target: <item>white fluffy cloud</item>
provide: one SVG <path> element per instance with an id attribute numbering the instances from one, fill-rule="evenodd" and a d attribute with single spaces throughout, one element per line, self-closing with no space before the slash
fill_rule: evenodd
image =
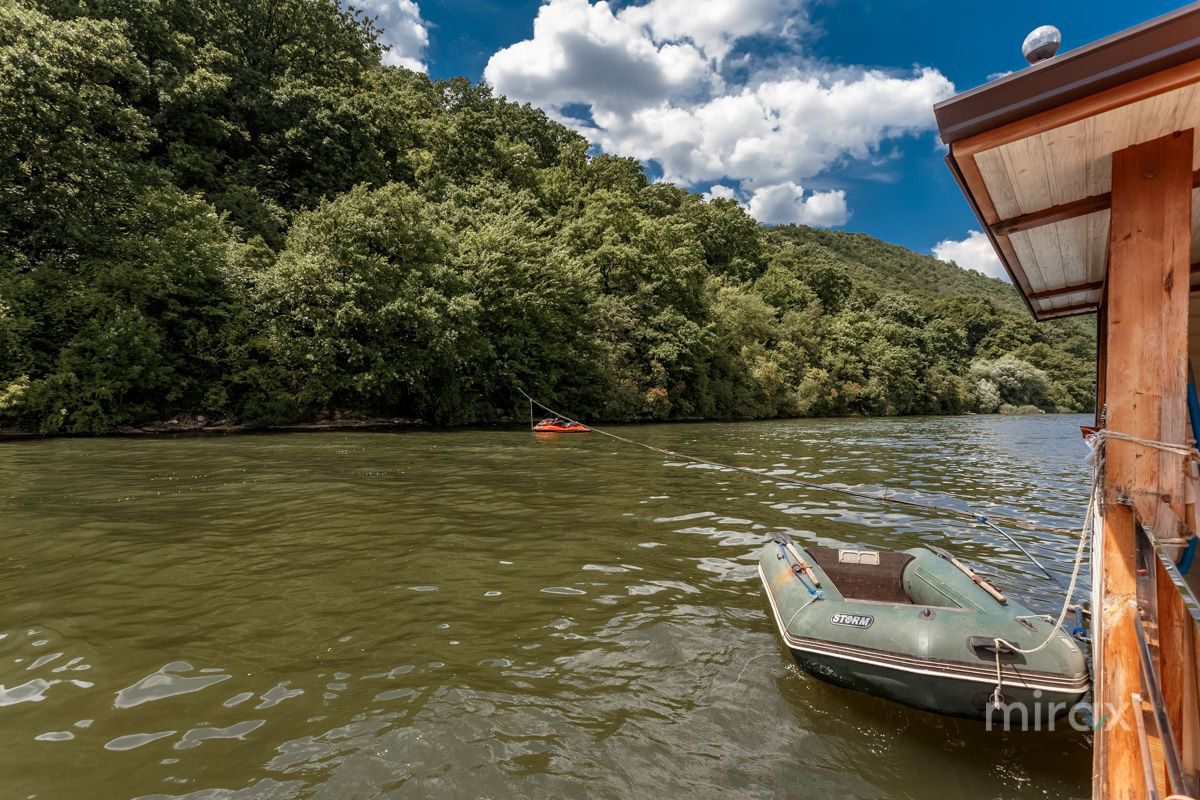
<path id="1" fill-rule="evenodd" d="M 710 201 L 714 199 L 718 199 L 737 200 L 736 190 L 732 187 L 720 184 L 713 184 L 708 191 L 704 193 L 705 199 Z"/>
<path id="2" fill-rule="evenodd" d="M 755 218 L 767 224 L 785 224 L 792 223 L 828 227 L 844 224 L 849 214 L 844 191 L 839 190 L 811 193 L 806 196 L 803 188 L 793 181 L 757 188 L 749 200 L 748 209 Z"/>
<path id="3" fill-rule="evenodd" d="M 652 0 L 642 5 L 626 7 L 617 13 L 618 17 L 632 24 L 642 26 L 655 41 L 690 41 L 711 59 L 723 60 L 738 39 L 757 34 L 794 35 L 807 26 L 804 11 L 805 0 Z"/>
<path id="4" fill-rule="evenodd" d="M 579 130 L 606 151 L 659 164 L 665 179 L 689 186 L 713 181 L 750 200 L 749 207 L 762 221 L 808 219 L 839 225 L 849 216 L 843 190 L 802 196 L 801 183 L 837 165 L 877 158 L 888 142 L 933 128 L 932 104 L 953 94 L 953 84 L 933 68 L 915 68 L 903 74 L 853 67 L 827 67 L 796 57 L 792 69 L 767 71 L 763 59 L 746 50 L 731 55 L 746 36 L 766 37 L 792 47 L 808 27 L 804 0 L 652 0 L 618 9 L 603 1 L 549 0 L 538 10 L 532 37 L 495 53 L 484 70 L 485 79 L 510 99 L 533 102 Z M 592 119 L 587 124 L 569 115 L 586 106 Z"/>
<path id="5" fill-rule="evenodd" d="M 803 75 L 766 81 L 699 102 L 687 103 L 666 102 L 628 112 L 592 103 L 592 113 L 596 126 L 584 131 L 605 150 L 659 162 L 667 178 L 687 184 L 730 176 L 749 182 L 750 186 L 782 180 L 803 181 L 846 159 L 869 159 L 885 140 L 923 131 L 932 124 L 931 105 L 952 91 L 952 85 L 938 72 L 929 68 L 904 78 L 867 70 L 853 78 L 829 80 L 824 75 Z"/>
<path id="6" fill-rule="evenodd" d="M 412 0 L 365 0 L 360 7 L 370 15 L 378 18 L 378 24 L 382 31 L 382 42 L 390 47 L 382 59 L 384 64 L 425 72 L 424 54 L 429 42 L 428 25 L 421 17 L 418 4 Z"/>
<path id="7" fill-rule="evenodd" d="M 945 239 L 933 247 L 933 255 L 943 261 L 953 262 L 960 267 L 976 270 L 988 276 L 1008 281 L 1009 278 L 986 235 L 980 231 L 970 230 L 966 239 L 959 241 Z"/>
<path id="8" fill-rule="evenodd" d="M 627 12 L 641 10 L 637 6 L 615 15 L 606 1 L 592 5 L 586 0 L 552 0 L 540 8 L 534 23 L 534 37 L 494 53 L 484 71 L 485 79 L 510 99 L 529 100 L 553 111 L 578 102 L 620 114 L 666 101 L 669 96 L 698 91 L 713 76 L 702 50 L 688 42 L 655 44 L 642 22 L 631 20 Z"/>

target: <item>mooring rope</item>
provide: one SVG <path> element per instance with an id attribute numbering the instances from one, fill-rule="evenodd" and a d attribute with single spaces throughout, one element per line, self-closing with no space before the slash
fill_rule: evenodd
<path id="1" fill-rule="evenodd" d="M 1001 663 L 1001 644 L 1020 654 L 1034 654 L 1045 648 L 1059 631 L 1071 607 L 1071 603 L 1081 568 L 1084 553 L 1093 521 L 1097 487 L 1096 470 L 1093 477 L 1093 484 L 1086 516 L 1081 530 L 1069 584 L 1065 590 L 1063 606 L 1058 617 L 1044 641 L 1035 648 L 1023 649 L 1000 637 L 994 638 L 996 675 L 997 681 L 992 697 L 992 706 L 999 707 L 1004 699 L 1002 693 L 1003 679 Z"/>
<path id="2" fill-rule="evenodd" d="M 1057 620 L 1045 640 L 1035 648 L 1023 649 L 1002 638 L 994 638 L 997 683 L 992 698 L 993 706 L 999 706 L 1002 701 L 1003 674 L 1001 664 L 1001 644 L 1020 654 L 1033 654 L 1046 647 L 1061 627 L 1072 607 L 1071 600 L 1074 594 L 1086 544 L 1093 525 L 1101 478 L 1104 474 L 1106 455 L 1105 449 L 1107 440 L 1125 441 L 1182 456 L 1188 459 L 1196 459 L 1200 456 L 1195 447 L 1176 443 L 1148 439 L 1109 429 L 1100 429 L 1086 438 L 1086 442 L 1093 452 L 1093 474 L 1088 509 L 1080 535 L 1070 581 L 1065 593 L 1063 605 Z"/>
<path id="3" fill-rule="evenodd" d="M 1114 439 L 1138 444 L 1193 459 L 1200 458 L 1200 454 L 1194 446 L 1142 438 L 1117 431 L 1104 428 L 1093 433 L 1090 438 L 1098 440 Z"/>
<path id="4" fill-rule="evenodd" d="M 621 442 L 664 455 L 726 470 L 738 472 L 780 484 L 797 486 L 818 491 L 826 491 L 873 502 L 886 503 L 921 510 L 943 516 L 953 517 L 979 524 L 988 524 L 989 520 L 997 520 L 1005 524 L 1028 531 L 1074 535 L 1074 529 L 1049 527 L 1017 518 L 998 515 L 985 515 L 973 511 L 956 509 L 934 504 L 898 498 L 888 494 L 875 494 L 782 476 L 771 475 L 755 469 L 727 464 L 678 452 L 637 441 L 578 421 L 539 402 L 522 390 L 517 390 L 532 403 L 569 423 L 582 425 L 592 431 Z M 1011 537 L 1005 534 L 1006 538 L 1015 542 Z M 1029 555 L 1023 547 L 1019 549 Z"/>
<path id="5" fill-rule="evenodd" d="M 823 598 L 823 593 L 819 591 L 813 593 L 809 599 L 798 608 L 785 625 L 785 630 L 790 630 L 791 624 L 794 620 L 802 611 L 815 602 Z"/>

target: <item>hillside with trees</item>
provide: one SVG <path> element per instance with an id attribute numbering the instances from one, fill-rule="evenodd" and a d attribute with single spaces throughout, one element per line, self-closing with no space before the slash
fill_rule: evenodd
<path id="1" fill-rule="evenodd" d="M 381 46 L 373 22 L 331 0 L 17 0 L 0 0 L 0 338 L 0 426 L 47 432 L 97 432 L 184 415 L 269 425 L 340 411 L 465 425 L 524 415 L 516 386 L 593 420 L 960 413 L 1031 404 L 1049 410 L 1090 410 L 1093 400 L 1094 329 L 1089 319 L 1035 325 L 1011 286 L 861 234 L 760 226 L 737 204 L 650 181 L 637 161 L 592 153 L 586 140 L 534 108 L 510 103 L 464 78 L 433 82 L 423 74 L 380 64 Z"/>

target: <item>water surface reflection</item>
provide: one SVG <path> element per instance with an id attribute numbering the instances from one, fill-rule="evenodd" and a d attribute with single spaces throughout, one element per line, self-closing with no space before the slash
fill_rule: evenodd
<path id="1" fill-rule="evenodd" d="M 122 798 L 776 797 L 795 793 L 898 798 L 944 796 L 1087 796 L 1091 742 L 1074 732 L 1006 736 L 824 685 L 797 671 L 777 641 L 756 577 L 754 552 L 772 529 L 823 544 L 906 546 L 924 540 L 949 546 L 1036 610 L 1055 611 L 1058 598 L 1011 544 L 987 532 L 662 459 L 597 436 L 536 437 L 518 429 L 449 432 L 343 433 L 207 438 L 26 441 L 0 445 L 0 587 L 0 768 L 7 796 Z M 1059 527 L 1081 521 L 1087 475 L 1075 417 L 1041 417 L 815 421 L 637 426 L 626 433 L 657 445 L 819 481 L 916 492 L 926 499 L 1037 517 Z M 1066 574 L 1074 551 L 1070 537 L 1012 532 L 1049 566 Z"/>

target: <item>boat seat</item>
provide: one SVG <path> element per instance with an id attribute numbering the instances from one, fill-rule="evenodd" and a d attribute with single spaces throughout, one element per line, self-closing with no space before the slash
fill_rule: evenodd
<path id="1" fill-rule="evenodd" d="M 844 548 L 811 547 L 806 550 L 844 598 L 882 602 L 911 604 L 912 600 L 905 591 L 903 583 L 903 571 L 914 556 L 904 552 L 859 550 Z"/>

